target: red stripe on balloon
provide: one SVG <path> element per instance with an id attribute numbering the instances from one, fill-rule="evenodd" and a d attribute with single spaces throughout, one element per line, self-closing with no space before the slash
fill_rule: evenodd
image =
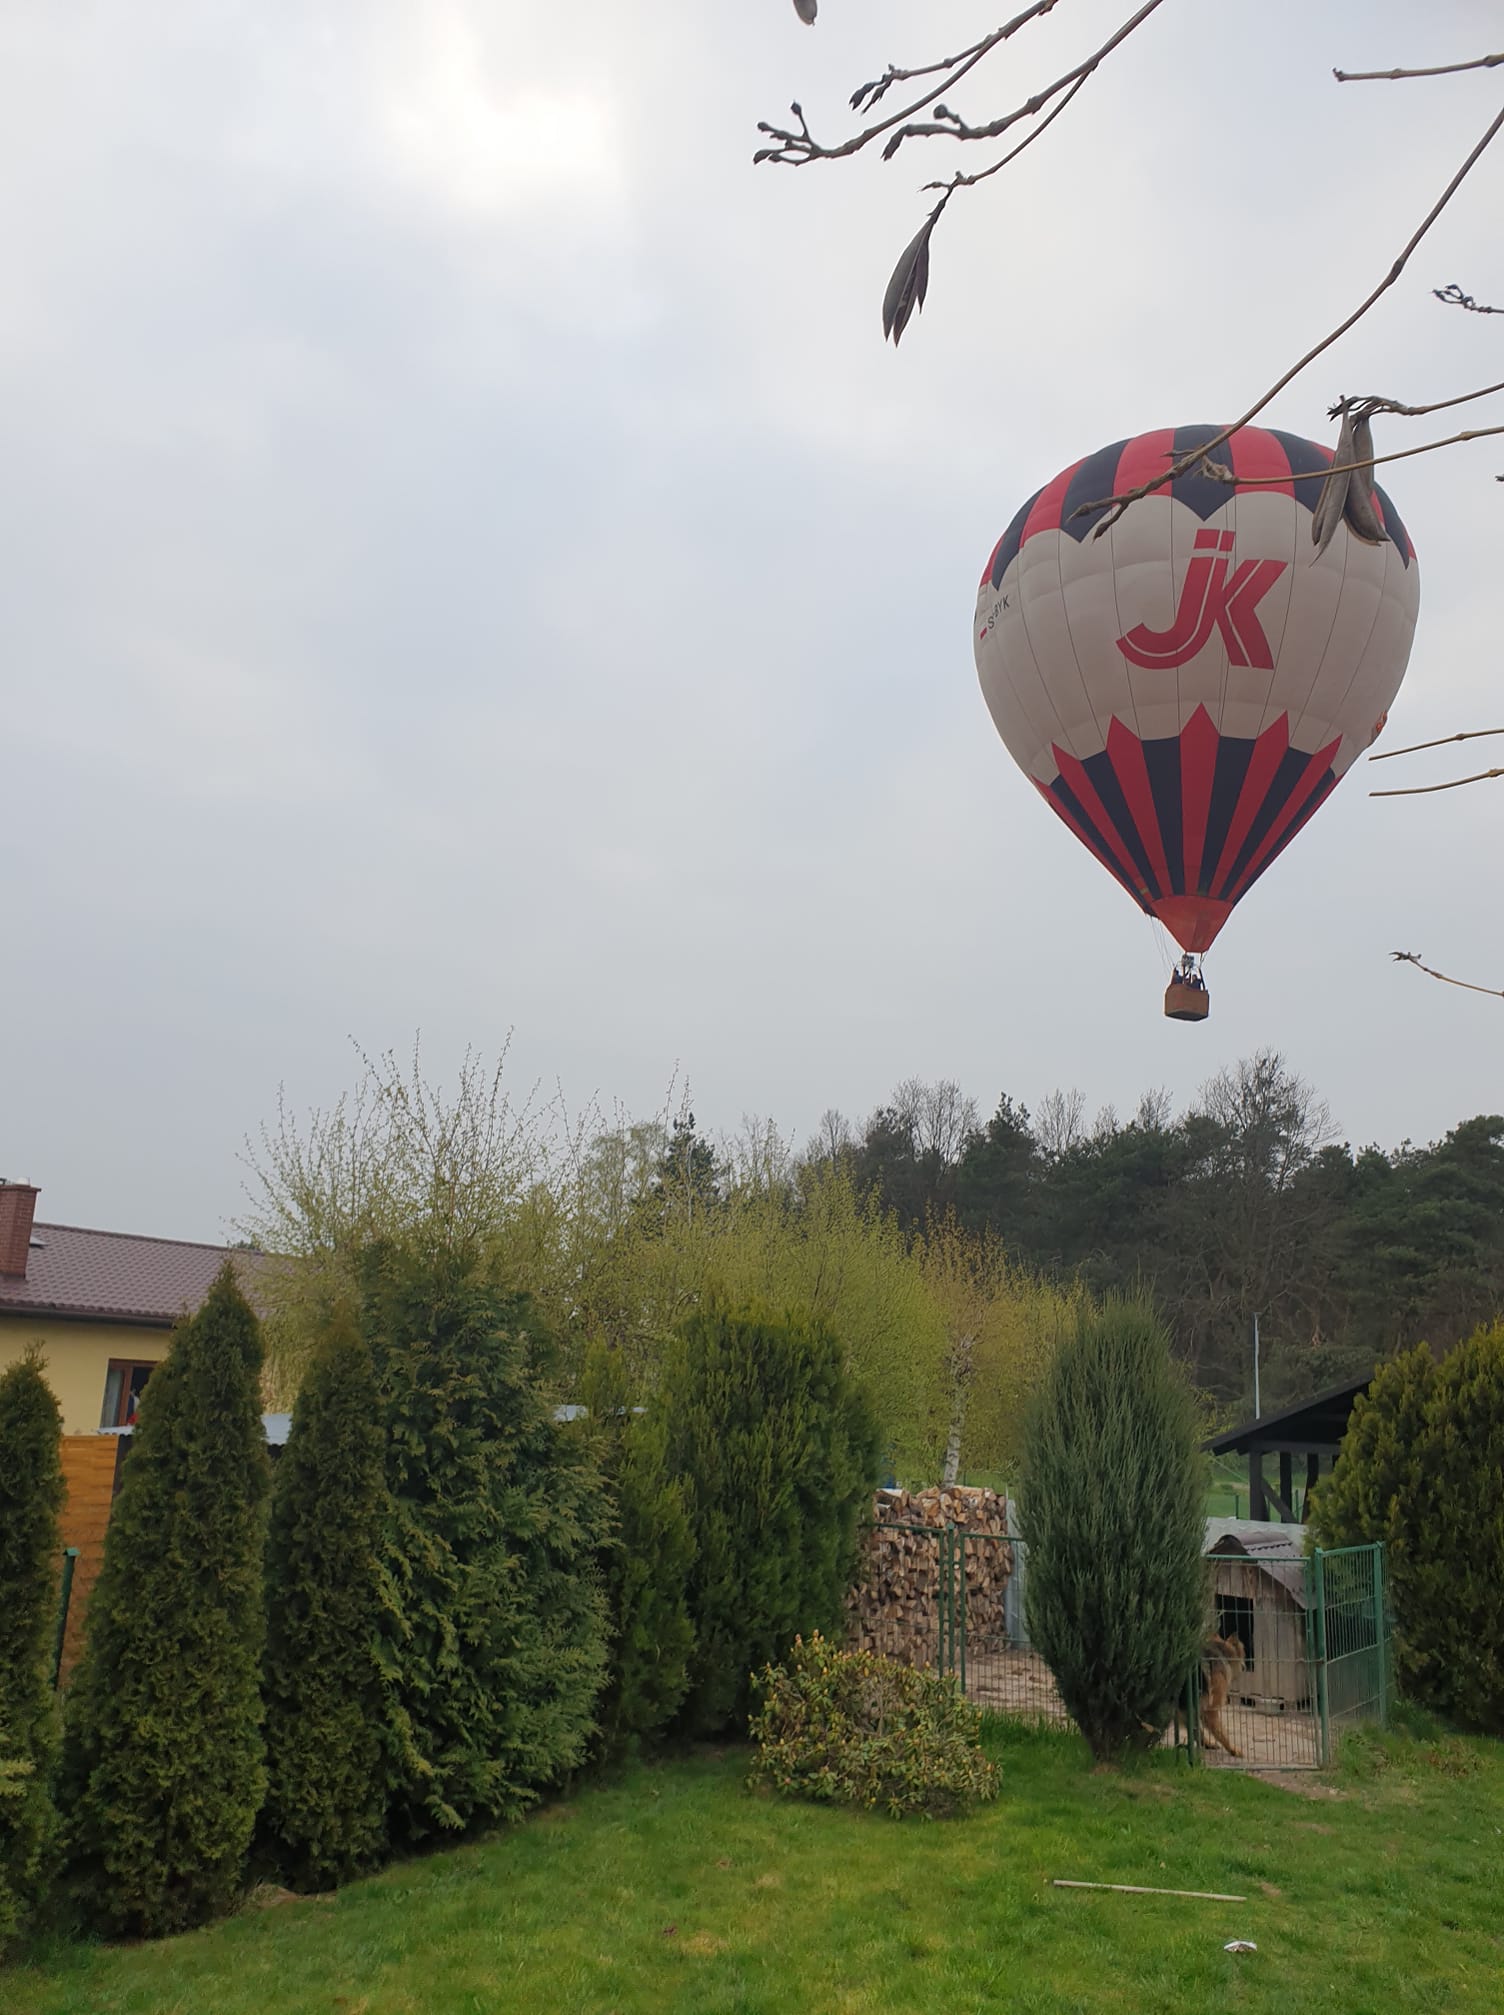
<path id="1" fill-rule="evenodd" d="M 1162 896 L 1171 892 L 1171 879 L 1141 741 L 1115 715 L 1110 722 L 1107 739 L 1107 753 L 1158 884 L 1155 894 Z"/>
<path id="2" fill-rule="evenodd" d="M 1232 469 L 1239 483 L 1256 481 L 1264 493 L 1294 498 L 1295 493 L 1289 459 L 1282 445 L 1273 434 L 1263 429 L 1248 427 L 1237 431 L 1227 443 Z M 1285 479 L 1277 483 L 1267 479 L 1276 477 Z"/>
<path id="3" fill-rule="evenodd" d="M 1287 715 L 1282 714 L 1255 741 L 1236 806 L 1217 866 L 1208 883 L 1212 892 L 1226 899 L 1229 891 L 1219 883 L 1224 871 L 1230 874 L 1260 808 L 1278 771 L 1289 744 Z"/>
<path id="4" fill-rule="evenodd" d="M 1235 885 L 1226 892 L 1231 903 L 1239 900 L 1288 839 L 1316 806 L 1312 805 L 1302 817 L 1302 809 L 1320 784 L 1340 746 L 1340 736 L 1308 759 L 1307 766 Z"/>
<path id="5" fill-rule="evenodd" d="M 1091 830 L 1074 816 L 1067 804 L 1046 785 L 1036 778 L 1030 777 L 1031 781 L 1061 820 L 1091 854 L 1125 889 L 1140 905 L 1144 900 L 1139 890 L 1127 879 L 1115 860 L 1101 846 Z"/>
<path id="6" fill-rule="evenodd" d="M 1182 821 L 1185 891 L 1189 894 L 1200 893 L 1200 872 L 1220 738 L 1205 706 L 1199 704 L 1180 735 Z"/>
<path id="7" fill-rule="evenodd" d="M 1172 459 L 1176 429 L 1157 429 L 1126 442 L 1118 462 L 1113 483 L 1114 492 L 1119 494 L 1166 472 Z"/>
<path id="8" fill-rule="evenodd" d="M 998 539 L 984 567 L 979 584 L 979 590 L 990 583 L 993 566 L 1006 537 L 1006 530 Z"/>
<path id="9" fill-rule="evenodd" d="M 1143 873 L 1119 833 L 1115 822 L 1105 808 L 1083 764 L 1071 754 L 1052 744 L 1052 751 L 1063 776 L 1089 816 L 1098 827 L 1119 860 L 1128 885 L 1139 900 L 1146 901 L 1151 893 L 1143 879 Z"/>
<path id="10" fill-rule="evenodd" d="M 1071 479 L 1081 465 L 1079 458 L 1041 490 L 1032 507 L 1022 529 L 1019 540 L 1020 547 L 1038 532 L 1060 529 L 1064 501 Z"/>

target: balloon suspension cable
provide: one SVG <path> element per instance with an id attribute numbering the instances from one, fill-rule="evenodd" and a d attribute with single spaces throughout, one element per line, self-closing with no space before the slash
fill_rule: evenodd
<path id="1" fill-rule="evenodd" d="M 1177 963 L 1178 955 L 1165 927 L 1152 912 L 1144 911 L 1156 953 L 1168 979 L 1173 977 Z"/>

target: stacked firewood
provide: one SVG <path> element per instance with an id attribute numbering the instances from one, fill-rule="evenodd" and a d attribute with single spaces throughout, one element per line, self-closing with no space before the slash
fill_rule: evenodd
<path id="1" fill-rule="evenodd" d="M 859 1578 L 848 1597 L 848 1643 L 922 1667 L 937 1663 L 948 1586 L 959 1611 L 960 1559 L 945 1580 L 943 1528 L 954 1527 L 957 1554 L 964 1545 L 966 1633 L 968 1648 L 999 1647 L 1005 1640 L 1004 1600 L 1013 1561 L 1003 1498 L 989 1489 L 937 1486 L 916 1492 L 896 1491 L 878 1493 L 871 1528 L 865 1533 Z"/>

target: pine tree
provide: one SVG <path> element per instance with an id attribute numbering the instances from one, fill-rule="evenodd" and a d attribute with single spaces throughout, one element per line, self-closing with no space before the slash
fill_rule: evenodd
<path id="1" fill-rule="evenodd" d="M 1108 1759 L 1163 1730 L 1201 1647 L 1205 1627 L 1204 1476 L 1194 1399 L 1170 1354 L 1168 1334 L 1150 1307 L 1129 1300 L 1115 1300 L 1079 1315 L 1074 1333 L 1062 1343 L 1033 1413 L 1026 1441 L 1022 1509 L 1028 1551 L 1027 1618 L 1032 1642 L 1053 1673 L 1062 1701 L 1096 1756 Z"/>
<path id="2" fill-rule="evenodd" d="M 1314 1496 L 1310 1520 L 1317 1543 L 1329 1547 L 1384 1541 L 1398 1675 L 1407 1693 L 1467 1728 L 1504 1735 L 1504 1386 L 1504 1323 L 1498 1323 L 1454 1348 L 1437 1365 L 1422 1345 L 1378 1367 L 1366 1395 L 1357 1402 L 1335 1470 Z"/>
<path id="3" fill-rule="evenodd" d="M 268 1467 L 259 1401 L 261 1350 L 258 1324 L 227 1263 L 198 1314 L 178 1327 L 168 1356 L 145 1389 L 91 1604 L 85 1652 L 67 1703 L 61 1784 L 70 1887 L 85 1922 L 109 1936 L 160 1936 L 205 1923 L 234 1906 L 264 1785 L 259 1693 L 263 1629 L 264 1517 Z"/>
<path id="4" fill-rule="evenodd" d="M 387 1718 L 387 1690 L 380 1659 L 380 1634 L 388 1605 L 382 1556 L 387 1518 L 383 1443 L 370 1350 L 351 1319 L 335 1317 L 328 1323 L 297 1398 L 287 1444 L 275 1470 L 267 1551 L 267 1641 L 264 1670 L 267 1795 L 260 1826 L 261 1850 L 288 1885 L 305 1890 L 331 1889 L 379 1863 L 386 1845 L 383 1739 Z"/>
<path id="5" fill-rule="evenodd" d="M 517 1816 L 582 1762 L 595 1728 L 594 1711 L 606 1663 L 606 1617 L 595 1563 L 609 1528 L 609 1507 L 586 1439 L 555 1422 L 543 1376 L 551 1361 L 552 1344 L 526 1298 L 507 1295 L 451 1267 L 387 1248 L 367 1266 L 368 1322 L 382 1403 L 390 1504 L 385 1563 L 392 1591 L 383 1644 L 384 1667 L 391 1682 L 394 1744 L 388 1768 L 388 1826 L 394 1847 Z"/>
<path id="6" fill-rule="evenodd" d="M 845 1597 L 855 1569 L 859 1524 L 879 1475 L 879 1440 L 871 1408 L 847 1371 L 840 1342 L 828 1327 L 811 1319 L 711 1307 L 682 1325 L 664 1368 L 663 1399 L 667 1466 L 687 1484 L 690 1524 L 696 1550 L 688 1581 L 689 1608 L 696 1636 L 682 1723 L 692 1733 L 710 1734 L 746 1723 L 752 1672 L 781 1659 L 798 1633 L 842 1634 Z"/>
<path id="7" fill-rule="evenodd" d="M 609 1756 L 633 1752 L 663 1733 L 677 1711 L 689 1684 L 688 1663 L 695 1639 L 685 1588 L 696 1551 L 689 1521 L 685 1480 L 668 1474 L 663 1409 L 655 1404 L 634 1410 L 620 1355 L 597 1343 L 588 1354 L 581 1390 L 602 1454 L 603 1469 L 616 1512 L 616 1528 L 602 1554 L 602 1577 L 612 1633 L 608 1674 L 598 1710 L 604 1750 Z"/>
<path id="8" fill-rule="evenodd" d="M 34 1918 L 47 1887 L 56 1820 L 47 1787 L 55 1743 L 53 1697 L 46 1661 L 58 1603 L 59 1515 L 65 1493 L 60 1461 L 61 1420 L 57 1402 L 44 1376 L 40 1353 L 32 1350 L 0 1374 L 0 1958 Z"/>

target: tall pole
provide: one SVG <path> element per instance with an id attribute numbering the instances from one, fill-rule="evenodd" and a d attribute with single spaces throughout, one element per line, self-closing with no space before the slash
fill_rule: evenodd
<path id="1" fill-rule="evenodd" d="M 1261 1419 L 1259 1366 L 1259 1314 L 1256 1310 L 1253 1315 L 1253 1371 L 1255 1420 Z"/>

